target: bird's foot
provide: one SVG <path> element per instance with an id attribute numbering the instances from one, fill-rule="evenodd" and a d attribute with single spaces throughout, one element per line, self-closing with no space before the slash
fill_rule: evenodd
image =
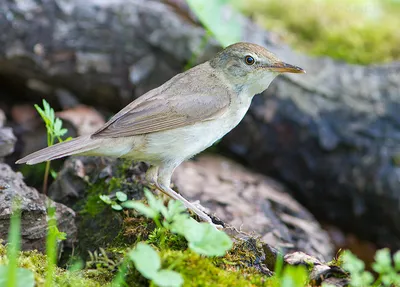
<path id="1" fill-rule="evenodd" d="M 213 227 L 218 230 L 222 230 L 224 227 L 221 225 L 214 223 L 211 217 L 207 215 L 206 216 L 202 216 L 198 214 L 195 212 L 198 217 L 203 221 L 208 223 Z"/>
<path id="2" fill-rule="evenodd" d="M 194 201 L 196 202 L 190 202 L 189 204 L 185 204 L 186 207 L 197 215 L 199 218 L 201 220 L 208 223 L 216 229 L 222 229 L 224 228 L 223 225 L 218 224 L 214 223 L 211 217 L 207 214 L 209 211 L 209 210 L 201 205 L 199 201 Z"/>
<path id="3" fill-rule="evenodd" d="M 209 212 L 211 211 L 207 208 L 201 205 L 200 201 L 198 200 L 192 202 L 190 203 L 198 209 L 207 214 L 211 213 Z"/>
<path id="4" fill-rule="evenodd" d="M 200 218 L 200 220 L 204 221 L 212 225 L 214 228 L 218 229 L 222 229 L 223 227 L 222 225 L 216 224 L 213 221 L 211 217 L 207 214 L 208 210 L 204 207 L 197 201 L 197 202 L 192 203 L 186 200 L 184 197 L 177 193 L 169 187 L 169 183 L 168 185 L 164 185 L 156 183 L 158 189 L 168 196 L 173 198 L 173 199 L 181 201 L 187 209 L 191 210 L 194 213 Z"/>

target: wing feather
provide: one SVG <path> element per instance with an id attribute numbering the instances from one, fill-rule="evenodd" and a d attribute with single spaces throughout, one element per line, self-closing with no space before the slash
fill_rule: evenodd
<path id="1" fill-rule="evenodd" d="M 230 104 L 230 95 L 227 90 L 219 86 L 210 87 L 206 90 L 201 89 L 202 85 L 188 86 L 186 83 L 183 88 L 178 91 L 173 86 L 165 88 L 168 82 L 162 86 L 137 99 L 122 110 L 107 122 L 102 128 L 92 135 L 93 138 L 106 137 L 126 137 L 157 132 L 165 130 L 178 128 L 213 119 L 227 110 Z"/>

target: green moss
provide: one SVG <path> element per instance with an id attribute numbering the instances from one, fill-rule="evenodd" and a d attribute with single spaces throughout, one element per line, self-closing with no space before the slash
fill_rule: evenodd
<path id="1" fill-rule="evenodd" d="M 247 268 L 243 270 L 234 267 L 225 269 L 216 266 L 214 263 L 212 258 L 205 258 L 189 250 L 184 251 L 168 250 L 162 250 L 160 254 L 163 264 L 163 268 L 167 268 L 169 267 L 183 275 L 184 281 L 185 281 L 184 286 L 264 286 L 272 286 L 270 279 L 259 274 L 258 271 L 253 268 Z"/>
<path id="2" fill-rule="evenodd" d="M 80 210 L 80 213 L 86 213 L 91 216 L 94 216 L 103 211 L 105 207 L 110 208 L 100 200 L 99 196 L 103 194 L 108 195 L 111 193 L 121 189 L 121 187 L 124 181 L 124 178 L 117 177 L 113 177 L 108 181 L 101 179 L 97 180 L 96 183 L 89 185 L 87 192 L 87 196 L 84 201 L 77 204 L 80 205 L 84 205 L 81 207 L 76 207 L 75 210 Z"/>
<path id="3" fill-rule="evenodd" d="M 276 32 L 297 49 L 313 55 L 328 56 L 346 61 L 350 63 L 365 64 L 373 63 L 388 62 L 400 59 L 400 34 L 397 29 L 400 25 L 400 2 L 392 0 L 323 0 L 260 0 L 238 1 L 232 0 L 245 14 L 253 16 L 256 21 L 266 28 Z"/>
<path id="4" fill-rule="evenodd" d="M 143 217 L 135 218 L 128 216 L 128 211 L 114 211 L 111 207 L 100 200 L 99 196 L 103 194 L 109 195 L 121 190 L 131 198 L 141 196 L 143 188 L 142 184 L 134 181 L 130 175 L 130 169 L 131 163 L 122 160 L 111 166 L 113 177 L 109 178 L 94 178 L 89 181 L 93 182 L 89 186 L 83 199 L 74 206 L 74 210 L 78 213 L 78 220 L 79 230 L 84 230 L 84 232 L 79 232 L 78 238 L 79 244 L 78 249 L 79 253 L 83 258 L 87 258 L 87 252 L 96 250 L 100 247 L 117 246 L 128 246 L 139 240 L 143 236 L 147 237 L 148 234 L 154 227 L 147 231 L 149 224 L 151 227 L 151 221 Z"/>
<path id="5" fill-rule="evenodd" d="M 58 286 L 63 287 L 69 286 L 78 287 L 98 287 L 103 286 L 108 282 L 103 280 L 101 281 L 93 280 L 82 271 L 78 271 L 70 272 L 64 269 L 56 268 L 55 271 L 55 281 L 53 286 L 58 287 Z M 18 267 L 25 268 L 31 270 L 34 274 L 36 286 L 40 287 L 44 286 L 46 273 L 46 264 L 47 266 L 46 256 L 36 251 L 24 251 L 20 253 L 18 260 Z M 8 260 L 6 254 L 6 246 L 0 243 L 0 265 L 8 264 Z"/>
<path id="6" fill-rule="evenodd" d="M 157 228 L 155 228 L 149 235 L 147 241 L 147 243 L 151 244 L 163 250 L 167 249 L 176 250 L 186 250 L 188 246 L 187 243 L 186 239 L 182 236 L 177 234 L 172 233 L 168 230 Z"/>

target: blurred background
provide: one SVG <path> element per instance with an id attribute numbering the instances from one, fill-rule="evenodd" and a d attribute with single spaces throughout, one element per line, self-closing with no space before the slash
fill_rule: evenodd
<path id="1" fill-rule="evenodd" d="M 309 212 L 329 235 L 332 256 L 341 248 L 350 248 L 366 261 L 370 261 L 377 248 L 388 247 L 394 251 L 400 248 L 400 31 L 400 1 L 396 0 L 197 0 L 86 0 L 9 0 L 0 2 L 0 127 L 0 155 L 5 163 L 23 174 L 27 185 L 42 189 L 45 165 L 15 166 L 15 160 L 47 145 L 46 128 L 34 107 L 45 99 L 54 109 L 68 131 L 65 137 L 92 133 L 116 112 L 131 101 L 183 71 L 210 58 L 223 47 L 238 41 L 249 41 L 265 46 L 285 61 L 303 67 L 308 74 L 279 76 L 265 93 L 254 98 L 250 111 L 241 124 L 208 152 L 220 154 L 241 164 L 249 171 L 263 174 L 281 184 L 283 189 Z M 52 163 L 53 177 L 62 168 L 62 160 Z M 285 223 L 287 228 L 295 230 L 293 220 Z"/>

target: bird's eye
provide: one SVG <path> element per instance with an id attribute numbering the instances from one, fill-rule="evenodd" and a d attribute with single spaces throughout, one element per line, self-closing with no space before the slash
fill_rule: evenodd
<path id="1" fill-rule="evenodd" d="M 255 63 L 255 59 L 251 56 L 247 55 L 245 58 L 245 63 L 248 65 L 253 65 Z"/>

